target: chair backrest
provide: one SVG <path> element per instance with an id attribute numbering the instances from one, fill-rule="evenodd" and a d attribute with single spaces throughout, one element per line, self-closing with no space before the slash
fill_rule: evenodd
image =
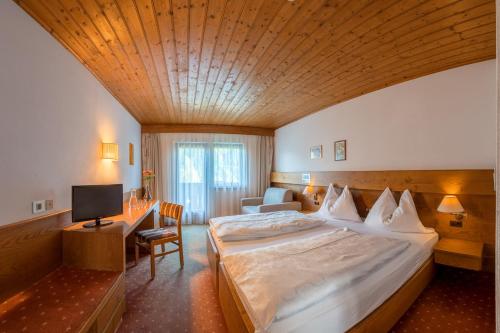
<path id="1" fill-rule="evenodd" d="M 178 204 L 166 202 L 162 201 L 160 205 L 160 210 L 159 214 L 161 219 L 166 218 L 164 217 L 175 219 L 179 236 L 181 233 L 182 216 L 183 210 L 183 206 Z"/>
<path id="2" fill-rule="evenodd" d="M 271 187 L 266 190 L 266 191 L 264 195 L 263 202 L 263 204 L 273 204 L 293 201 L 293 194 L 291 190 L 282 188 Z"/>

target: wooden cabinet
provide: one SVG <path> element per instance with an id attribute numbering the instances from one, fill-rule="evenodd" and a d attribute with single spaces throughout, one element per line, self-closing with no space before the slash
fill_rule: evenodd
<path id="1" fill-rule="evenodd" d="M 483 252 L 483 243 L 449 238 L 443 238 L 438 242 L 434 248 L 434 257 L 436 263 L 455 267 L 469 269 L 479 271 L 482 269 Z"/>

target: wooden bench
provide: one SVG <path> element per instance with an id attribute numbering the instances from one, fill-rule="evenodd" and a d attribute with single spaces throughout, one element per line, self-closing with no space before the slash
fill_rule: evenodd
<path id="1" fill-rule="evenodd" d="M 44 216 L 37 217 L 0 227 L 0 332 L 85 332 L 100 333 L 114 332 L 119 325 L 125 309 L 125 248 L 128 243 L 133 250 L 134 242 L 133 231 L 143 228 L 151 228 L 158 225 L 157 216 L 158 202 L 154 201 L 139 209 L 130 210 L 125 203 L 123 214 L 111 218 L 117 223 L 99 230 L 82 228 L 82 223 L 72 224 L 70 210 L 56 211 Z"/>
<path id="2" fill-rule="evenodd" d="M 124 276 L 123 272 L 85 270 L 61 266 L 24 290 L 7 299 L 0 304 L 0 332 L 115 332 L 120 322 L 125 309 L 125 291 Z"/>

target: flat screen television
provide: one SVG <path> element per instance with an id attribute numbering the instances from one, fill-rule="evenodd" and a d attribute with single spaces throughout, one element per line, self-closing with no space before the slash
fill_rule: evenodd
<path id="1" fill-rule="evenodd" d="M 123 184 L 113 184 L 111 185 L 86 185 L 72 186 L 72 221 L 77 222 L 91 220 L 95 220 L 86 224 L 82 225 L 87 228 L 98 227 L 108 225 L 112 223 L 112 221 L 104 221 L 100 219 L 124 213 L 123 212 Z"/>

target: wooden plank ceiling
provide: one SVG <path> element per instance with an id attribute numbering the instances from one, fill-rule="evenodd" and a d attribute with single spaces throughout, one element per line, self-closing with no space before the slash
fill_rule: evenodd
<path id="1" fill-rule="evenodd" d="M 320 109 L 387 86 L 439 71 L 495 57 L 495 0 L 295 0 L 16 0 L 19 4 L 81 61 L 126 108 L 143 124 L 214 124 L 276 128 Z"/>

